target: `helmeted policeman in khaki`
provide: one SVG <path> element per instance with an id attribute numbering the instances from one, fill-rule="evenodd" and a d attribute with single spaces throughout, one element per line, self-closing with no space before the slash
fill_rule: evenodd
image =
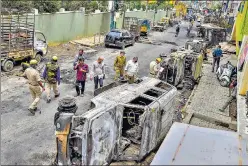
<path id="1" fill-rule="evenodd" d="M 39 73 L 36 69 L 37 65 L 37 61 L 35 60 L 31 60 L 30 63 L 30 67 L 27 68 L 24 72 L 22 76 L 26 77 L 28 80 L 30 93 L 31 93 L 33 100 L 32 104 L 29 106 L 29 110 L 34 116 L 36 109 L 37 111 L 37 106 L 39 102 L 41 97 L 42 92 L 43 91 L 41 90 L 45 91 L 45 88 L 43 87 Z M 42 87 L 42 90 L 41 89 Z"/>
<path id="2" fill-rule="evenodd" d="M 152 61 L 150 64 L 150 77 L 156 78 L 160 68 L 160 64 L 162 60 L 161 58 L 156 58 L 156 61 Z"/>
<path id="3" fill-rule="evenodd" d="M 43 73 L 43 77 L 46 81 L 47 85 L 46 90 L 47 88 L 47 103 L 49 103 L 51 102 L 51 98 L 50 93 L 51 89 L 53 89 L 55 95 L 55 99 L 57 97 L 59 97 L 58 85 L 60 85 L 60 69 L 57 63 L 58 58 L 56 57 L 58 56 L 53 56 L 50 62 L 47 63 Z"/>
<path id="4" fill-rule="evenodd" d="M 117 80 L 119 77 L 119 79 L 123 79 L 124 72 L 124 68 L 126 65 L 126 58 L 125 53 L 126 52 L 122 51 L 121 50 L 120 55 L 117 56 L 114 62 L 114 67 L 115 73 L 116 71 L 115 78 L 113 79 Z"/>

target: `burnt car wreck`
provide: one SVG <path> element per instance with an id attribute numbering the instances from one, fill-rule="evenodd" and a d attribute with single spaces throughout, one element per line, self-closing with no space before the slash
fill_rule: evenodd
<path id="1" fill-rule="evenodd" d="M 177 94 L 177 89 L 169 84 L 160 80 L 153 78 L 144 77 L 140 83 L 136 84 L 124 84 L 108 89 L 94 97 L 91 101 L 93 108 L 81 115 L 74 115 L 74 111 L 76 106 L 72 107 L 73 112 L 66 111 L 58 112 L 55 118 L 57 148 L 56 165 L 108 165 L 112 161 L 130 160 L 139 161 L 145 157 L 158 146 L 159 146 L 169 130 L 173 122 L 176 110 L 175 105 Z"/>
<path id="2" fill-rule="evenodd" d="M 169 56 L 165 55 L 163 58 L 161 54 L 160 56 L 163 60 L 161 64 L 162 69 L 163 68 L 162 72 L 160 72 L 158 78 L 173 85 L 177 87 L 181 84 L 183 84 L 183 87 L 187 88 L 192 90 L 199 79 L 201 75 L 201 70 L 202 66 L 203 58 L 202 54 L 192 50 L 188 50 L 182 49 L 183 50 L 172 52 Z"/>

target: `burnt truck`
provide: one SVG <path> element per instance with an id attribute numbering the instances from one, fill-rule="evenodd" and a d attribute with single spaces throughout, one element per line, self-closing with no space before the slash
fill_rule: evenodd
<path id="1" fill-rule="evenodd" d="M 123 29 L 127 30 L 135 37 L 135 41 L 139 41 L 138 40 L 140 36 L 140 28 L 139 19 L 136 17 L 125 17 L 123 21 Z"/>
<path id="2" fill-rule="evenodd" d="M 158 79 L 146 77 L 144 77 L 140 83 L 134 84 L 118 84 L 115 82 L 100 89 L 101 93 L 98 92 L 95 97 L 91 101 L 91 109 L 82 115 L 76 115 L 74 114 L 77 109 L 74 98 L 66 98 L 61 100 L 58 108 L 58 112 L 55 115 L 54 123 L 56 127 L 57 151 L 55 164 L 60 165 L 108 165 L 112 161 L 140 161 L 157 147 L 158 147 L 165 137 L 175 119 L 177 89 L 169 84 Z"/>
<path id="3" fill-rule="evenodd" d="M 166 22 L 158 22 L 154 27 L 153 25 L 153 30 L 156 31 L 164 32 L 162 31 L 166 30 L 167 27 Z"/>
<path id="4" fill-rule="evenodd" d="M 47 55 L 48 46 L 45 35 L 42 32 L 35 30 L 35 14 L 30 14 L 14 13 L 6 12 L 1 14 L 1 66 L 4 71 L 11 71 L 17 61 L 21 61 L 25 60 L 29 61 L 31 59 L 35 59 L 39 62 L 41 61 L 43 56 Z"/>

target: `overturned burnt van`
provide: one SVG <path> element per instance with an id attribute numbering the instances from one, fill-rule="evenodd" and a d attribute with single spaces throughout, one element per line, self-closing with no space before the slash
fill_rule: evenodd
<path id="1" fill-rule="evenodd" d="M 92 109 L 83 114 L 78 116 L 74 115 L 76 104 L 67 104 L 65 111 L 61 111 L 61 107 L 55 117 L 57 148 L 56 165 L 106 165 L 113 161 L 129 160 L 140 161 L 145 157 L 161 143 L 172 125 L 176 109 L 175 105 L 177 94 L 176 88 L 167 83 L 157 79 L 153 78 L 144 77 L 140 83 L 136 84 L 124 84 L 116 86 L 110 85 L 113 87 L 99 94 L 92 99 Z M 68 108 L 73 109 L 72 113 L 69 113 Z"/>
<path id="2" fill-rule="evenodd" d="M 183 50 L 173 52 L 169 55 L 161 58 L 163 59 L 163 60 L 161 64 L 162 69 L 158 76 L 158 78 L 175 86 L 177 86 L 182 83 L 185 87 L 189 89 L 193 89 L 195 84 L 199 79 L 201 75 L 202 67 L 203 57 L 201 53 L 198 53 L 192 50 L 188 50 L 182 49 Z"/>

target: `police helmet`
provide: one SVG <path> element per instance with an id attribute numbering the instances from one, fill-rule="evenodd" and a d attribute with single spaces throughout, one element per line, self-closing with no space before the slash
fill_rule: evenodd
<path id="1" fill-rule="evenodd" d="M 37 65 L 38 63 L 36 59 L 32 59 L 30 62 L 30 65 Z"/>
<path id="2" fill-rule="evenodd" d="M 57 56 L 53 56 L 52 58 L 52 62 L 53 61 L 57 62 L 58 58 Z"/>

